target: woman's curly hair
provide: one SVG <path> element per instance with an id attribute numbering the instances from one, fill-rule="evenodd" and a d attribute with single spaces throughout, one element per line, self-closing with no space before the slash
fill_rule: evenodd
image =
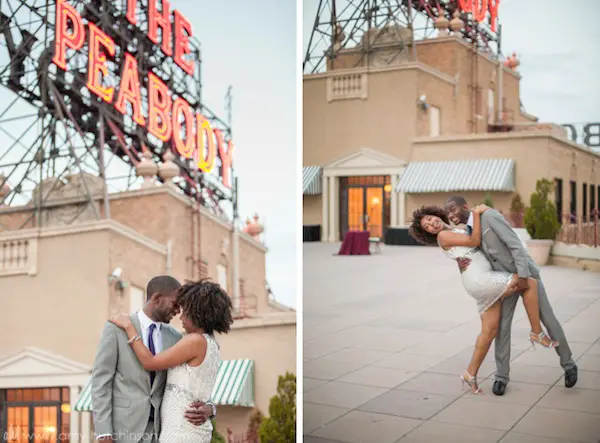
<path id="1" fill-rule="evenodd" d="M 206 280 L 200 280 L 200 281 L 183 285 L 180 290 L 177 302 L 182 311 L 195 327 L 203 329 L 208 334 L 213 335 L 215 331 L 221 333 L 227 333 L 233 321 L 231 299 L 219 284 Z"/>
<path id="2" fill-rule="evenodd" d="M 443 208 L 436 206 L 422 206 L 421 208 L 414 211 L 413 214 L 413 219 L 408 233 L 418 242 L 427 245 L 437 245 L 437 235 L 432 234 L 424 230 L 421 225 L 422 219 L 426 216 L 435 216 L 440 218 L 444 223 L 449 224 L 449 219 L 447 213 Z"/>

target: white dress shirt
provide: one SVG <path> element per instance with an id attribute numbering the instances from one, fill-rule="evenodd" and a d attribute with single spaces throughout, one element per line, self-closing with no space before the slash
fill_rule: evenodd
<path id="1" fill-rule="evenodd" d="M 153 339 L 155 351 L 156 355 L 162 351 L 162 340 L 161 327 L 162 323 L 156 322 L 151 319 L 145 314 L 143 310 L 138 311 L 138 318 L 140 322 L 143 342 L 149 348 L 148 332 L 151 324 L 156 324 L 153 334 Z"/>
<path id="2" fill-rule="evenodd" d="M 473 216 L 473 212 L 471 212 L 470 211 L 469 216 L 467 223 L 467 226 L 470 226 L 473 230 L 473 225 L 474 221 Z"/>

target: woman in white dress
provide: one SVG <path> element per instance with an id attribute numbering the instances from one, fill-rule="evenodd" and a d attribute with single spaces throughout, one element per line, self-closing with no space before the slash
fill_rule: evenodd
<path id="1" fill-rule="evenodd" d="M 481 230 L 480 215 L 490 208 L 484 205 L 480 205 L 473 209 L 473 230 L 470 236 L 467 231 L 450 226 L 447 214 L 444 209 L 434 206 L 423 207 L 413 212 L 413 219 L 409 233 L 419 242 L 429 245 L 438 244 L 449 258 L 456 260 L 467 256 L 471 261 L 469 266 L 462 274 L 463 284 L 468 294 L 475 299 L 481 318 L 482 326 L 470 364 L 460 378 L 469 385 L 473 393 L 478 394 L 484 393 L 478 386 L 477 377 L 478 371 L 497 332 L 500 319 L 502 299 L 515 293 L 518 275 L 494 271 L 489 261 L 479 247 L 481 243 Z M 532 344 L 537 343 L 547 348 L 555 348 L 559 343 L 551 339 L 542 329 L 540 321 L 537 280 L 528 278 L 529 288 L 522 293 L 523 301 L 531 327 L 529 338 Z"/>
<path id="2" fill-rule="evenodd" d="M 181 312 L 181 321 L 187 334 L 173 346 L 163 352 L 154 355 L 144 344 L 142 340 L 134 340 L 139 336 L 128 314 L 119 314 L 110 321 L 126 331 L 132 343 L 132 347 L 142 366 L 148 371 L 168 370 L 165 390 L 160 410 L 161 424 L 160 443 L 210 443 L 212 436 L 212 423 L 208 420 L 200 426 L 191 425 L 185 418 L 185 413 L 191 401 L 208 402 L 215 384 L 220 358 L 219 346 L 214 337 L 214 332 L 227 333 L 233 321 L 231 300 L 224 290 L 217 284 L 209 281 L 202 281 L 184 285 L 180 290 L 177 302 Z"/>

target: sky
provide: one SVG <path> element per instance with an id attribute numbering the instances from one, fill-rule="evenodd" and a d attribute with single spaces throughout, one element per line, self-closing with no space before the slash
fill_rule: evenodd
<path id="1" fill-rule="evenodd" d="M 297 283 L 296 252 L 297 190 L 296 94 L 298 75 L 296 52 L 296 2 L 292 0 L 263 0 L 256 2 L 233 0 L 214 2 L 191 0 L 172 0 L 171 5 L 186 15 L 192 24 L 194 34 L 201 42 L 202 58 L 203 98 L 207 105 L 222 118 L 226 118 L 224 97 L 230 84 L 233 88 L 233 114 L 232 119 L 233 139 L 236 146 L 234 165 L 239 182 L 239 213 L 244 219 L 256 212 L 265 226 L 264 240 L 269 250 L 267 257 L 267 279 L 277 301 L 295 308 Z"/>
<path id="2" fill-rule="evenodd" d="M 526 111 L 538 117 L 542 122 L 569 123 L 600 122 L 600 28 L 597 24 L 600 13 L 600 1 L 594 0 L 500 0 L 499 20 L 502 25 L 502 51 L 506 56 L 515 50 L 522 60 L 518 70 L 522 77 L 521 86 L 521 98 Z M 311 32 L 319 0 L 303 0 L 303 52 Z M 338 0 L 338 8 L 346 4 L 345 0 Z"/>

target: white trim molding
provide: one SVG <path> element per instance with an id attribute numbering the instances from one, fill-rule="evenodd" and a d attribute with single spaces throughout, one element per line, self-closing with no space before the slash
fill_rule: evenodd
<path id="1" fill-rule="evenodd" d="M 34 347 L 29 347 L 16 354 L 5 358 L 0 361 L 0 389 L 23 388 L 62 387 L 85 386 L 90 376 L 92 368 L 88 366 L 66 358 Z"/>

